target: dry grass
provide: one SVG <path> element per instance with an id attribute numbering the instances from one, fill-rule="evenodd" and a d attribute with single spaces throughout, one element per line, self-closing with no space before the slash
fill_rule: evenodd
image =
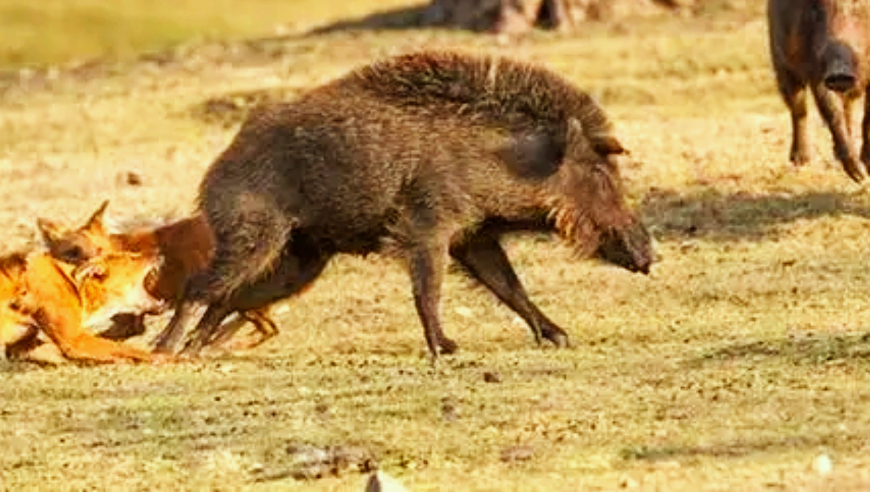
<path id="1" fill-rule="evenodd" d="M 540 60 L 594 93 L 604 103 L 633 155 L 624 165 L 630 193 L 656 235 L 663 259 L 648 279 L 592 262 L 576 262 L 558 243 L 525 238 L 509 241 L 509 252 L 536 302 L 574 336 L 575 349 L 560 351 L 534 348 L 528 330 L 485 292 L 452 275 L 446 283 L 444 309 L 446 329 L 463 350 L 431 369 L 404 273 L 394 262 L 340 257 L 305 297 L 280 306 L 281 336 L 253 351 L 165 367 L 36 368 L 9 364 L 0 375 L 0 489 L 239 490 L 243 489 L 358 490 L 364 480 L 355 472 L 303 483 L 286 477 L 293 464 L 288 450 L 296 443 L 363 446 L 413 490 L 747 490 L 866 490 L 870 486 L 869 339 L 867 327 L 870 274 L 867 265 L 870 201 L 831 160 L 830 141 L 813 113 L 815 163 L 798 172 L 787 165 L 788 117 L 774 89 L 761 19 L 727 11 L 714 18 L 643 21 L 631 27 L 596 26 L 574 38 L 539 33 L 507 47 L 468 33 L 401 31 L 342 33 L 273 42 L 263 57 L 199 50 L 200 62 L 130 66 L 116 74 L 52 80 L 42 85 L 8 88 L 0 105 L 0 169 L 6 202 L 0 213 L 8 249 L 29 243 L 37 214 L 79 222 L 105 197 L 117 218 L 172 215 L 187 212 L 200 174 L 233 135 L 234 127 L 206 123 L 193 116 L 204 100 L 253 91 L 299 91 L 386 53 L 426 46 L 450 46 Z M 139 171 L 145 184 L 131 188 L 116 177 L 127 169 Z M 823 453 L 832 459 L 831 473 L 814 471 L 813 460 Z M 501 382 L 485 382 L 485 372 L 498 372 Z"/>

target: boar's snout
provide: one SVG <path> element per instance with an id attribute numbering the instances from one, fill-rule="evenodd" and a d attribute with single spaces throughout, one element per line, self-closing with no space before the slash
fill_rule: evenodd
<path id="1" fill-rule="evenodd" d="M 653 249 L 650 236 L 646 228 L 639 222 L 635 222 L 630 225 L 620 229 L 613 229 L 604 234 L 596 255 L 603 260 L 636 273 L 649 274 L 651 266 L 656 259 L 656 255 Z"/>
<path id="2" fill-rule="evenodd" d="M 831 90 L 842 93 L 847 92 L 855 88 L 857 80 L 854 52 L 847 45 L 837 44 L 832 44 L 826 52 L 825 59 L 823 81 L 826 87 Z"/>

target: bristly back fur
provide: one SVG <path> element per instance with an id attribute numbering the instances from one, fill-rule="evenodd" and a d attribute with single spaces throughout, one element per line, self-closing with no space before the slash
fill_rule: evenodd
<path id="1" fill-rule="evenodd" d="M 612 125 L 603 111 L 592 98 L 555 73 L 535 65 L 496 56 L 473 56 L 452 52 L 421 52 L 403 55 L 378 61 L 354 71 L 349 77 L 371 94 L 398 105 L 422 107 L 436 114 L 452 113 L 467 120 L 475 120 L 499 126 L 549 123 L 560 129 L 573 117 L 581 122 L 586 136 L 593 143 L 612 134 Z"/>

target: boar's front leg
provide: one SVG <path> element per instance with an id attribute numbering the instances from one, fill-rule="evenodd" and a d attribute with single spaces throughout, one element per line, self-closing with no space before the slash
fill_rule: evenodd
<path id="1" fill-rule="evenodd" d="M 464 236 L 461 242 L 451 245 L 450 253 L 471 275 L 489 289 L 492 293 L 525 321 L 532 331 L 538 344 L 545 338 L 560 347 L 569 346 L 569 337 L 564 331 L 544 315 L 540 310 L 529 298 L 520 280 L 512 267 L 504 250 L 499 243 L 497 237 L 490 236 L 485 229 L 468 236 Z"/>
<path id="2" fill-rule="evenodd" d="M 840 108 L 837 94 L 827 89 L 822 84 L 818 84 L 813 87 L 813 92 L 818 108 L 832 135 L 834 143 L 834 152 L 837 158 L 841 163 L 846 173 L 856 182 L 861 182 L 864 178 L 862 171 L 857 158 L 857 152 L 854 151 L 849 130 L 850 126 L 849 122 L 850 116 L 843 108 L 850 108 L 852 104 L 846 103 Z"/>
<path id="3" fill-rule="evenodd" d="M 423 326 L 428 347 L 434 361 L 439 356 L 439 351 L 446 354 L 454 353 L 458 348 L 457 344 L 445 336 L 442 330 L 440 318 L 440 295 L 447 255 L 446 247 L 430 246 L 415 246 L 409 251 L 408 264 L 416 310 Z"/>

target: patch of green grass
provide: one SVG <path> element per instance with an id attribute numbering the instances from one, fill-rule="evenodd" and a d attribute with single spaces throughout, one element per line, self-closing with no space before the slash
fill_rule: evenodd
<path id="1" fill-rule="evenodd" d="M 17 67 L 59 63 L 95 57 L 125 58 L 147 51 L 159 50 L 187 41 L 198 39 L 233 39 L 274 35 L 279 25 L 291 28 L 310 27 L 346 16 L 352 17 L 368 13 L 372 5 L 362 2 L 350 2 L 343 4 L 327 1 L 301 0 L 119 0 L 110 2 L 98 0 L 43 0 L 36 2 L 21 0 L 0 0 L 0 30 L 5 41 L 0 49 L 0 67 Z M 408 3 L 397 0 L 381 1 L 378 8 L 386 9 Z"/>

